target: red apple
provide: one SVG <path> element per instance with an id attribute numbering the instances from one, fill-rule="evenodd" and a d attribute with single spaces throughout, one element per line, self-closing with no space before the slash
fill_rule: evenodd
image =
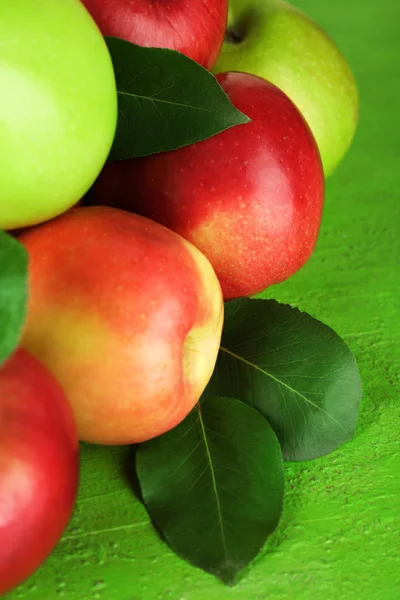
<path id="1" fill-rule="evenodd" d="M 108 164 L 98 178 L 93 191 L 92 202 L 98 204 L 111 204 L 149 217 L 167 226 L 193 243 L 208 257 L 220 280 L 225 299 L 256 294 L 272 284 L 283 281 L 300 269 L 311 255 L 316 242 L 322 216 L 324 185 L 322 165 L 315 141 L 308 126 L 298 110 L 285 94 L 269 82 L 252 75 L 234 72 L 218 75 L 218 80 L 236 107 L 252 119 L 250 123 L 234 127 L 202 142 L 173 151 L 143 158 Z"/>
<path id="2" fill-rule="evenodd" d="M 0 596 L 18 585 L 35 571 L 51 552 L 61 536 L 73 509 L 78 484 L 78 446 L 75 426 L 71 409 L 60 386 L 43 365 L 24 350 L 20 349 L 0 368 Z"/>
<path id="3" fill-rule="evenodd" d="M 85 6 L 95 20 L 103 35 L 118 37 L 141 46 L 150 47 L 169 48 L 181 52 L 210 70 L 215 63 L 223 43 L 227 22 L 228 0 L 81 0 Z"/>
<path id="4" fill-rule="evenodd" d="M 30 263 L 28 316 L 22 344 L 45 363 L 61 383 L 73 407 L 80 439 L 90 442 L 108 444 L 123 444 L 140 442 L 158 435 L 177 425 L 195 405 L 212 374 L 219 348 L 223 316 L 223 301 L 219 282 L 209 262 L 197 249 L 175 233 L 148 219 L 109 207 L 82 207 L 71 211 L 22 235 L 20 239 L 27 249 Z"/>

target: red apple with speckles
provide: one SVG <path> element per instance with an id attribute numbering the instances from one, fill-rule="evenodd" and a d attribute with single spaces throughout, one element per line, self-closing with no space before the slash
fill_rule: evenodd
<path id="1" fill-rule="evenodd" d="M 134 214 L 108 207 L 82 207 L 68 212 L 54 220 L 31 229 L 19 238 L 29 254 L 29 291 L 28 312 L 22 344 L 47 365 L 60 382 L 74 410 L 80 439 L 93 443 L 124 444 L 141 442 L 163 433 L 183 420 L 197 402 L 213 372 L 219 348 L 223 317 L 223 301 L 219 282 L 208 260 L 193 246 L 181 237 L 155 222 Z"/>
<path id="2" fill-rule="evenodd" d="M 0 596 L 6 593 L 30 576 L 48 556 L 60 538 L 72 512 L 78 484 L 78 447 L 77 436 L 71 408 L 60 386 L 46 368 L 36 359 L 20 348 L 0 368 Z"/>
<path id="3" fill-rule="evenodd" d="M 82 0 L 82 2 L 95 20 L 103 35 L 114 36 L 142 46 L 174 49 L 184 54 L 209 69 L 215 64 L 223 42 L 227 23 L 228 5 L 228 0 Z"/>
<path id="4" fill-rule="evenodd" d="M 111 204 L 149 217 L 172 229 L 197 246 L 209 259 L 219 278 L 225 299 L 255 294 L 269 286 L 283 281 L 300 269 L 311 255 L 316 242 L 322 215 L 324 192 L 324 178 L 320 156 L 312 134 L 301 114 L 285 94 L 269 82 L 252 75 L 234 72 L 218 75 L 218 80 L 234 105 L 253 120 L 249 123 L 234 127 L 202 142 L 170 152 L 106 165 L 95 184 L 91 202 L 98 204 Z"/>

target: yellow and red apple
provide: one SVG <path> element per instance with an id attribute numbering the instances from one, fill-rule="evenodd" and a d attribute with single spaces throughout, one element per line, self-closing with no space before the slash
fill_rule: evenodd
<path id="1" fill-rule="evenodd" d="M 29 254 L 29 293 L 28 314 L 22 344 L 45 363 L 61 383 L 74 411 L 80 439 L 93 443 L 122 444 L 141 442 L 163 433 L 182 421 L 199 399 L 213 371 L 219 348 L 223 317 L 223 300 L 219 282 L 209 262 L 195 247 L 173 232 L 153 221 L 121 210 L 105 207 L 83 207 L 74 209 L 51 221 L 29 230 L 20 237 Z"/>

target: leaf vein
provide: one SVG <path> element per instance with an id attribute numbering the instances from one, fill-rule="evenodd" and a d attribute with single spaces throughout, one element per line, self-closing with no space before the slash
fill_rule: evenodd
<path id="1" fill-rule="evenodd" d="M 284 387 L 304 400 L 304 401 L 320 411 L 327 416 L 341 428 L 345 433 L 349 433 L 346 428 L 331 415 L 300 392 L 296 390 L 283 381 L 274 376 L 274 375 L 242 357 L 232 352 L 221 345 L 220 350 L 226 353 L 236 359 L 243 362 L 247 365 L 262 373 L 273 380 L 280 385 Z"/>
<path id="2" fill-rule="evenodd" d="M 119 90 L 117 94 L 125 96 L 133 97 L 137 99 L 146 100 L 154 103 L 155 102 L 177 106 L 187 109 L 193 109 L 205 112 L 212 114 L 219 113 L 219 111 L 211 110 L 201 107 L 183 103 L 174 102 L 157 98 L 153 98 L 153 97 L 136 94 L 130 93 L 123 91 Z"/>
<path id="3" fill-rule="evenodd" d="M 213 488 L 216 500 L 217 509 L 219 525 L 221 535 L 221 539 L 224 553 L 225 560 L 228 561 L 228 552 L 226 540 L 223 520 L 222 516 L 221 505 L 216 480 L 215 471 L 211 455 L 202 414 L 200 404 L 198 408 L 199 421 L 201 426 L 206 453 L 210 468 Z"/>

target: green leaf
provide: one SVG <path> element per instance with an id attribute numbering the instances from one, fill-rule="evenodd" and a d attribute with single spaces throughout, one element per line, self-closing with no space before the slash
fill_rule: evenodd
<path id="1" fill-rule="evenodd" d="M 28 261 L 26 252 L 24 248 L 15 238 L 0 230 L 0 365 L 4 362 L 17 346 L 22 332 L 22 327 L 25 319 L 27 296 L 27 275 Z"/>
<path id="2" fill-rule="evenodd" d="M 167 433 L 141 445 L 137 451 L 136 464 L 143 498 L 151 518 L 173 550 L 191 563 L 219 577 L 226 583 L 233 583 L 236 574 L 253 559 L 278 524 L 282 509 L 284 492 L 283 463 L 279 444 L 271 428 L 258 412 L 235 399 L 219 397 L 206 397 L 180 425 Z"/>
<path id="3" fill-rule="evenodd" d="M 249 118 L 235 108 L 212 74 L 198 64 L 177 51 L 155 48 L 144 48 L 117 38 L 105 37 L 114 66 L 118 93 L 119 115 L 116 135 L 110 156 L 111 161 L 143 156 L 160 152 L 173 150 L 205 139 L 235 125 L 249 122 Z"/>
<path id="4" fill-rule="evenodd" d="M 361 393 L 361 381 L 355 357 L 343 340 L 330 328 L 309 315 L 287 305 L 280 304 L 273 300 L 249 299 L 238 299 L 225 304 L 225 323 L 217 365 L 208 388 L 211 393 L 236 397 L 257 409 L 269 421 L 280 441 L 284 458 L 288 460 L 303 460 L 312 459 L 330 452 L 354 436 Z"/>

